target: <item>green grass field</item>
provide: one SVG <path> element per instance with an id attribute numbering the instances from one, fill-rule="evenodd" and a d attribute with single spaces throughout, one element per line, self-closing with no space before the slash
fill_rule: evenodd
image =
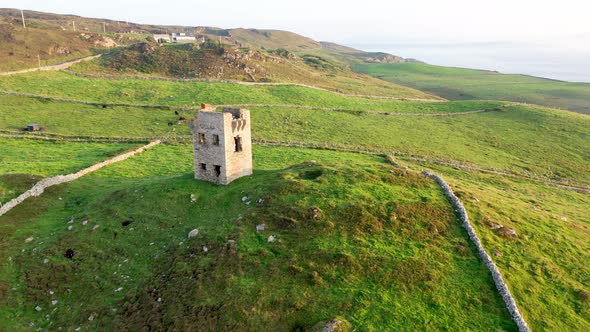
<path id="1" fill-rule="evenodd" d="M 488 251 L 496 250 L 501 253 L 492 257 L 501 270 L 528 322 L 533 330 L 562 331 L 580 331 L 590 329 L 590 267 L 587 263 L 590 259 L 590 252 L 588 246 L 590 235 L 590 218 L 588 214 L 590 203 L 589 195 L 567 191 L 532 182 L 463 172 L 445 167 L 434 167 L 436 172 L 443 175 L 460 196 L 480 237 Z M 517 236 L 511 236 L 502 231 L 510 228 L 515 229 Z M 503 229 L 495 230 L 491 227 L 495 224 L 502 225 Z"/>
<path id="2" fill-rule="evenodd" d="M 434 182 L 415 173 L 398 170 L 392 174 L 388 165 L 378 158 L 352 154 L 288 148 L 255 148 L 256 174 L 224 188 L 192 180 L 192 152 L 189 145 L 161 146 L 72 183 L 50 189 L 42 197 L 17 208 L 2 217 L 0 248 L 3 258 L 0 273 L 0 287 L 6 299 L 0 303 L 0 318 L 7 329 L 21 329 L 33 322 L 35 327 L 101 330 L 155 328 L 252 330 L 263 326 L 275 330 L 305 329 L 324 319 L 341 316 L 363 331 L 379 331 L 387 329 L 515 330 L 487 272 L 454 217 L 450 206 Z M 192 228 L 199 228 L 199 236 L 191 240 L 185 237 Z M 250 206 L 241 202 L 244 194 L 254 201 Z M 256 232 L 255 225 L 265 223 L 266 231 Z M 75 254 L 70 260 L 63 255 L 69 248 Z M 271 234 L 278 239 L 271 244 L 266 240 Z M 190 193 L 197 197 L 197 203 L 190 202 Z M 300 163 L 313 157 L 316 163 Z M 309 214 L 319 208 L 319 217 Z M 29 244 L 23 239 L 33 237 Z"/>
<path id="3" fill-rule="evenodd" d="M 197 106 L 201 103 L 220 104 L 260 103 L 267 104 L 287 104 L 364 109 L 375 109 L 379 110 L 398 109 L 400 101 L 381 99 L 372 99 L 342 96 L 331 92 L 296 86 L 248 86 L 226 83 L 209 83 L 197 82 L 187 83 L 131 79 L 102 80 L 98 79 L 84 78 L 61 72 L 37 72 L 14 76 L 0 77 L 0 90 L 23 92 L 58 97 L 103 103 L 110 102 L 180 106 Z"/>
<path id="4" fill-rule="evenodd" d="M 315 143 L 320 144 L 382 149 L 447 158 L 518 171 L 528 171 L 554 178 L 565 178 L 577 181 L 590 182 L 590 165 L 588 157 L 590 152 L 590 118 L 582 115 L 529 106 L 512 106 L 503 110 L 455 117 L 411 117 L 340 113 L 310 110 L 296 110 L 276 108 L 252 108 L 253 137 L 259 139 Z"/>
<path id="5" fill-rule="evenodd" d="M 359 64 L 352 67 L 356 71 L 377 77 L 387 81 L 412 87 L 421 90 L 452 100 L 488 99 L 499 100 L 506 100 L 531 103 L 550 107 L 570 110 L 581 113 L 590 114 L 590 83 L 575 83 L 563 82 L 521 75 L 498 74 L 494 72 L 419 64 Z"/>
<path id="6" fill-rule="evenodd" d="M 6 139 L 0 138 L 0 203 L 5 202 L 17 196 L 28 189 L 36 182 L 42 178 L 55 175 L 72 173 L 130 149 L 136 145 L 117 143 L 113 144 L 95 143 L 69 143 L 49 142 L 15 139 Z"/>
<path id="7" fill-rule="evenodd" d="M 221 188 L 192 179 L 192 149 L 187 143 L 161 146 L 65 185 L 54 187 L 0 218 L 0 267 L 0 319 L 11 329 L 23 329 L 31 323 L 46 328 L 109 330 L 118 329 L 141 330 L 146 324 L 156 329 L 227 329 L 254 329 L 263 325 L 275 330 L 302 330 L 324 319 L 341 316 L 361 331 L 400 330 L 515 330 L 492 283 L 437 185 L 423 176 L 385 164 L 383 157 L 323 150 L 254 146 L 255 175 Z M 371 110 L 401 113 L 452 113 L 492 108 L 506 104 L 498 101 L 465 101 L 426 103 L 345 97 L 332 93 L 297 87 L 256 87 L 217 83 L 173 83 L 161 81 L 86 79 L 62 73 L 34 73 L 0 79 L 0 89 L 99 102 L 190 106 L 205 102 L 217 104 L 254 103 L 287 104 L 345 108 L 350 111 L 309 110 L 284 107 L 251 107 L 253 139 L 359 150 L 372 149 L 403 152 L 397 159 L 417 171 L 428 167 L 447 179 L 464 201 L 485 246 L 495 259 L 532 330 L 586 330 L 589 325 L 588 278 L 589 195 L 553 188 L 538 182 L 480 175 L 444 167 L 408 162 L 411 153 L 581 182 L 590 182 L 590 117 L 538 106 L 517 105 L 475 114 L 439 117 L 382 115 L 363 111 Z M 101 107 L 3 95 L 0 99 L 0 129 L 14 131 L 32 121 L 48 126 L 46 134 L 119 137 L 161 136 L 172 130 L 186 138 L 187 125 L 167 125 L 192 113 L 132 107 Z M 118 151 L 132 145 L 52 143 L 5 139 L 2 148 L 16 164 L 5 172 L 36 175 L 37 170 L 77 169 L 78 157 L 106 159 L 103 145 Z M 56 155 L 55 164 L 29 163 L 22 153 Z M 516 238 L 490 228 L 494 222 L 516 230 Z M 188 240 L 185 235 L 195 227 L 201 231 L 197 238 Z M 268 229 L 257 234 L 255 225 L 265 223 Z M 253 200 L 250 206 L 240 202 L 245 194 Z M 316 206 L 321 212 L 318 219 L 309 216 Z M 75 251 L 72 260 L 63 256 L 68 249 Z M 266 242 L 269 235 L 276 235 L 277 242 Z M 198 201 L 190 203 L 191 193 Z"/>

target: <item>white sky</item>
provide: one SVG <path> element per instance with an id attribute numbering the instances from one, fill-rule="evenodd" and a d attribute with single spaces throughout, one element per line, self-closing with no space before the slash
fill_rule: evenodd
<path id="1" fill-rule="evenodd" d="M 130 21 L 141 23 L 217 26 L 225 28 L 239 27 L 284 29 L 295 32 L 320 40 L 348 43 L 378 42 L 479 42 L 508 41 L 541 43 L 574 49 L 590 50 L 590 0 L 378 0 L 351 1 L 341 0 L 293 0 L 289 1 L 273 0 L 100 0 L 89 1 L 83 0 L 0 0 L 0 8 L 19 8 Z"/>

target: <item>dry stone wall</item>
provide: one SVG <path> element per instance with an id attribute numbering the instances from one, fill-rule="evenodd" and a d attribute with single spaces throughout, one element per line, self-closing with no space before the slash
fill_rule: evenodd
<path id="1" fill-rule="evenodd" d="M 531 331 L 518 309 L 514 299 L 502 277 L 501 273 L 491 258 L 491 257 L 485 250 L 480 240 L 471 224 L 466 210 L 459 199 L 447 183 L 441 177 L 423 170 L 423 174 L 435 180 L 442 188 L 445 194 L 449 199 L 457 212 L 464 228 L 465 228 L 471 241 L 473 242 L 477 249 L 479 256 L 491 273 L 497 289 L 506 305 L 510 315 L 517 325 L 520 332 L 525 332 Z"/>
<path id="2" fill-rule="evenodd" d="M 64 183 L 73 181 L 85 175 L 117 162 L 127 159 L 132 156 L 142 152 L 152 147 L 161 143 L 161 141 L 157 140 L 146 145 L 104 161 L 91 166 L 78 172 L 65 175 L 59 175 L 41 180 L 30 189 L 14 199 L 8 202 L 0 207 L 0 217 L 12 209 L 17 206 L 30 197 L 37 197 L 41 195 L 46 188 Z"/>
<path id="3" fill-rule="evenodd" d="M 175 110 L 186 111 L 197 110 L 201 107 L 185 107 L 177 106 L 159 105 L 139 104 L 117 103 L 107 103 L 86 101 L 80 100 L 46 96 L 27 93 L 23 93 L 11 91 L 0 90 L 0 94 L 38 99 L 47 100 L 58 102 L 79 104 L 95 106 L 124 107 L 144 108 L 149 109 Z"/>

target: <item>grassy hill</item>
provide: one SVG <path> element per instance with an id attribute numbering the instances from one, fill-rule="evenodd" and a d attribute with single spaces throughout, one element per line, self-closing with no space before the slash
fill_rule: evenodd
<path id="1" fill-rule="evenodd" d="M 535 105 L 511 104 L 504 100 L 539 97 L 559 85 L 583 106 L 585 87 L 524 77 L 420 65 L 364 65 L 354 68 L 392 81 L 402 67 L 409 82 L 420 77 L 442 91 L 455 81 L 452 99 L 467 99 L 467 91 L 486 99 L 426 102 L 347 96 L 337 92 L 431 99 L 430 94 L 350 72 L 347 66 L 389 57 L 382 54 L 358 54 L 356 50 L 274 30 L 199 28 L 200 33 L 216 36 L 229 45 L 199 48 L 191 45 L 171 45 L 143 50 L 146 44 L 118 49 L 105 55 L 102 61 L 80 65 L 74 69 L 99 75 L 116 74 L 118 78 L 82 77 L 66 72 L 38 72 L 0 78 L 0 90 L 30 95 L 0 94 L 0 135 L 17 135 L 21 138 L 0 138 L 0 201 L 10 200 L 42 177 L 74 171 L 155 138 L 166 138 L 164 144 L 69 183 L 51 188 L 0 217 L 0 330 L 261 330 L 320 331 L 326 320 L 337 319 L 358 331 L 411 330 L 516 331 L 486 269 L 439 186 L 418 172 L 426 168 L 443 176 L 461 198 L 485 247 L 498 266 L 532 330 L 590 330 L 590 249 L 590 195 L 572 189 L 590 189 L 590 117 Z M 222 187 L 194 180 L 192 146 L 186 121 L 201 102 L 222 105 L 250 104 L 254 142 L 254 174 Z M 155 76 L 216 77 L 211 67 L 223 67 L 225 78 L 253 80 L 240 65 L 259 68 L 254 79 L 314 84 L 327 90 L 291 85 L 252 85 L 232 83 L 182 82 L 160 79 Z M 34 12 L 36 29 L 62 30 L 56 25 L 71 17 Z M 25 133 L 20 129 L 33 121 L 45 127 L 40 133 Z M 165 27 L 137 25 L 136 36 Z M 19 23 L 15 12 L 0 10 L 6 22 Z M 104 21 L 87 19 L 88 29 L 100 27 Z M 123 78 L 121 74 L 152 76 L 141 79 Z M 186 237 L 193 228 L 200 231 L 195 238 Z M 69 142 L 80 138 L 102 142 Z"/>
<path id="2" fill-rule="evenodd" d="M 113 40 L 107 37 L 98 34 L 29 27 L 25 29 L 21 27 L 2 23 L 0 20 L 0 71 L 11 71 L 29 68 L 35 68 L 39 66 L 39 59 L 42 66 L 64 62 L 70 60 L 92 55 L 94 49 L 107 48 L 115 45 Z"/>
<path id="3" fill-rule="evenodd" d="M 100 102 L 120 102 L 134 104 L 140 104 L 145 103 L 162 105 L 195 106 L 202 102 L 217 104 L 226 104 L 249 103 L 309 105 L 328 107 L 342 107 L 347 108 L 356 106 L 362 109 L 399 109 L 400 101 L 381 99 L 372 99 L 339 95 L 331 92 L 296 86 L 253 86 L 223 83 L 215 83 L 195 82 L 185 83 L 160 80 L 122 79 L 112 79 L 104 80 L 80 77 L 62 72 L 44 72 L 6 77 L 0 77 L 0 90 L 34 93 L 38 94 Z M 431 96 L 412 89 L 402 88 L 388 91 L 401 98 L 427 98 Z M 366 89 L 367 86 L 361 87 L 357 85 L 356 88 Z M 378 90 L 377 86 L 373 91 Z"/>
<path id="4" fill-rule="evenodd" d="M 255 147 L 255 177 L 242 179 L 228 187 L 218 187 L 192 180 L 190 144 L 163 146 L 62 187 L 58 187 L 2 217 L 2 256 L 14 258 L 1 267 L 0 284 L 6 299 L 0 306 L 0 318 L 15 327 L 33 322 L 42 326 L 86 327 L 97 329 L 138 329 L 142 324 L 190 329 L 196 321 L 208 328 L 267 323 L 278 329 L 303 328 L 339 315 L 360 330 L 407 329 L 514 329 L 483 270 L 438 188 L 430 180 L 384 163 L 379 157 L 299 148 Z M 107 105 L 111 102 L 191 106 L 202 102 L 227 103 L 265 103 L 340 107 L 339 111 L 282 107 L 251 107 L 254 139 L 338 149 L 398 151 L 396 159 L 414 169 L 431 168 L 449 179 L 465 201 L 488 250 L 498 250 L 503 256 L 494 256 L 533 329 L 584 329 L 588 324 L 584 261 L 586 257 L 588 196 L 550 187 L 539 181 L 481 176 L 428 162 L 417 165 L 414 156 L 425 155 L 432 161 L 461 161 L 473 166 L 579 182 L 589 182 L 588 117 L 535 106 L 517 105 L 496 109 L 504 102 L 476 101 L 426 103 L 347 97 L 329 92 L 293 86 L 247 86 L 224 83 L 183 83 L 153 80 L 100 80 L 53 72 L 0 78 L 0 88 L 106 103 L 106 107 L 3 95 L 0 112 L 4 130 L 12 131 L 32 120 L 49 123 L 46 134 L 137 137 L 165 135 L 172 130 L 182 137 L 189 133 L 184 125 L 167 125 L 192 112 Z M 442 117 L 384 115 L 366 110 L 414 114 L 446 113 L 491 108 L 483 113 Z M 507 238 L 489 228 L 495 222 L 517 230 L 518 238 Z M 322 211 L 322 220 L 309 220 L 305 212 L 316 206 Z M 186 234 L 195 227 L 202 233 L 196 240 L 186 240 Z M 262 235 L 253 228 L 262 222 L 269 228 Z M 50 314 L 56 300 L 56 308 L 76 314 Z M 77 253 L 71 261 L 62 255 L 69 248 Z M 253 199 L 251 207 L 240 202 L 245 194 Z M 281 242 L 266 242 L 273 233 Z M 190 204 L 189 194 L 195 194 L 198 202 Z M 65 226 L 74 217 L 73 232 Z M 531 215 L 531 204 L 542 211 Z M 81 125 L 77 119 L 89 119 L 89 125 Z M 25 244 L 24 240 L 31 236 L 39 240 Z M 478 197 L 479 203 L 470 203 L 471 195 Z M 270 204 L 258 206 L 259 197 Z M 132 219 L 130 227 L 120 225 Z"/>
<path id="5" fill-rule="evenodd" d="M 363 73 L 391 82 L 408 86 L 452 100 L 487 99 L 507 100 L 537 104 L 555 108 L 565 109 L 581 113 L 590 114 L 590 83 L 572 83 L 520 75 L 501 74 L 496 72 L 436 66 L 424 64 L 406 64 L 360 64 L 353 66 L 353 70 Z"/>
<path id="6" fill-rule="evenodd" d="M 534 106 L 516 105 L 496 110 L 465 116 L 443 117 L 413 117 L 391 116 L 368 112 L 340 112 L 282 107 L 252 107 L 254 121 L 254 137 L 262 139 L 311 142 L 317 144 L 334 144 L 400 151 L 405 153 L 429 155 L 522 172 L 530 172 L 551 178 L 590 182 L 588 165 L 589 133 L 587 129 L 590 121 L 587 116 L 562 112 Z M 130 80 L 96 80 L 59 73 L 33 73 L 0 79 L 0 89 L 31 92 L 51 96 L 73 98 L 86 97 L 88 101 L 158 104 L 162 105 L 191 106 L 206 102 L 217 104 L 291 104 L 342 108 L 349 111 L 378 110 L 388 112 L 415 113 L 441 113 L 495 108 L 503 102 L 481 102 L 475 101 L 426 103 L 347 97 L 324 91 L 288 86 L 246 86 L 224 83 L 182 83 L 162 81 Z M 128 130 L 136 136 L 165 131 L 168 122 L 177 119 L 172 111 L 144 110 L 149 115 L 142 117 L 142 111 L 130 109 L 119 116 L 116 110 L 107 109 L 104 120 L 97 120 L 95 129 L 60 129 L 58 118 L 67 118 L 68 111 L 61 111 L 61 106 L 49 104 L 45 107 L 40 101 L 29 101 L 31 110 L 38 110 L 40 119 L 47 119 L 53 108 L 60 117 L 54 118 L 52 128 L 68 134 L 97 132 L 103 129 L 108 130 L 110 121 L 119 121 L 119 125 L 113 125 L 112 130 L 118 134 Z M 22 123 L 36 119 L 34 115 L 12 119 L 6 115 L 6 129 L 14 129 Z M 62 107 L 89 111 L 76 114 L 99 117 L 104 108 L 97 106 L 83 108 L 73 105 Z M 18 112 L 18 97 L 3 97 L 6 101 L 5 113 Z M 65 125 L 71 120 L 63 119 Z M 138 118 L 136 127 L 134 117 Z"/>
<path id="7" fill-rule="evenodd" d="M 14 257 L 9 265 L 2 265 L 1 281 L 26 292 L 8 290 L 8 301 L 1 304 L 0 316 L 8 327 L 20 328 L 24 322 L 34 322 L 36 327 L 135 330 L 143 327 L 215 330 L 222 329 L 252 330 L 263 325 L 277 330 L 308 329 L 323 320 L 339 316 L 364 330 L 407 329 L 427 326 L 433 329 L 484 329 L 490 326 L 514 330 L 490 279 L 451 212 L 450 206 L 434 183 L 422 176 L 400 170 L 401 177 L 390 172 L 391 168 L 376 158 L 344 154 L 273 148 L 256 148 L 256 174 L 227 187 L 220 187 L 192 180 L 191 151 L 187 145 L 158 148 L 72 184 L 53 189 L 36 202 L 37 209 L 18 208 L 4 217 L 1 226 L 3 255 Z M 240 199 L 246 194 L 255 202 L 263 198 L 264 203 L 247 206 Z M 196 227 L 201 235 L 187 240 L 186 233 Z M 71 260 L 62 255 L 67 248 L 76 252 Z M 265 231 L 256 232 L 255 225 L 266 223 Z M 65 229 L 69 219 L 74 219 L 72 232 Z M 197 195 L 197 203 L 190 203 L 189 194 Z M 278 241 L 270 243 L 266 239 L 273 234 Z M 35 237 L 31 243 L 24 243 L 23 237 Z M 124 220 L 133 220 L 129 226 L 120 225 Z M 300 162 L 313 157 L 317 162 Z M 438 231 L 432 232 L 434 220 Z M 15 228 L 16 222 L 27 226 Z M 26 277 L 14 279 L 21 272 Z"/>
<path id="8" fill-rule="evenodd" d="M 99 59 L 72 67 L 71 70 L 79 72 L 102 75 L 129 75 L 152 76 L 175 78 L 195 78 L 221 80 L 234 80 L 252 82 L 286 82 L 312 85 L 332 90 L 356 94 L 368 94 L 425 98 L 438 98 L 417 90 L 376 79 L 366 75 L 356 74 L 337 62 L 330 61 L 320 56 L 305 55 L 300 57 L 285 49 L 275 50 L 257 50 L 221 45 L 211 42 L 199 45 L 193 44 L 168 45 L 160 46 L 149 43 L 143 43 L 112 51 L 105 54 Z"/>

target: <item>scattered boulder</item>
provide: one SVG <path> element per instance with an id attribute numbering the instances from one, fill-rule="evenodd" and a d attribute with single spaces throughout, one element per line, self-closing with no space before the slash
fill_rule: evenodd
<path id="1" fill-rule="evenodd" d="M 494 256 L 498 257 L 502 257 L 503 255 L 499 250 L 495 249 L 494 249 L 491 251 Z"/>
<path id="2" fill-rule="evenodd" d="M 514 229 L 506 227 L 503 227 L 496 230 L 497 234 L 503 237 L 507 238 L 511 238 L 516 237 L 518 236 L 516 231 Z"/>
<path id="3" fill-rule="evenodd" d="M 188 238 L 192 238 L 196 237 L 199 233 L 199 230 L 197 229 L 193 229 L 193 230 L 189 232 L 188 237 Z"/>
<path id="4" fill-rule="evenodd" d="M 352 331 L 352 325 L 346 320 L 340 317 L 335 318 L 326 320 L 319 322 L 311 328 L 306 330 L 308 332 L 347 332 Z"/>
<path id="5" fill-rule="evenodd" d="M 497 230 L 502 228 L 505 226 L 496 223 L 492 223 L 491 226 L 490 226 L 492 230 Z"/>
<path id="6" fill-rule="evenodd" d="M 41 306 L 37 306 L 36 305 L 35 310 L 39 312 L 42 311 L 42 307 Z"/>
<path id="7" fill-rule="evenodd" d="M 479 202 L 479 200 L 475 195 L 471 195 L 472 200 L 476 202 Z"/>
<path id="8" fill-rule="evenodd" d="M 25 239 L 25 243 L 29 243 L 33 241 L 34 239 L 34 237 L 27 237 L 29 238 Z"/>
<path id="9" fill-rule="evenodd" d="M 323 214 L 321 209 L 318 207 L 314 206 L 309 209 L 309 211 L 310 217 L 314 220 L 319 220 L 321 219 Z"/>
<path id="10" fill-rule="evenodd" d="M 270 235 L 267 240 L 268 244 L 269 243 L 275 242 L 276 239 L 274 235 Z"/>
<path id="11" fill-rule="evenodd" d="M 258 224 L 260 225 L 256 225 L 256 230 L 257 232 L 264 231 L 265 229 L 265 224 Z"/>
<path id="12" fill-rule="evenodd" d="M 567 217 L 563 216 L 559 219 L 562 221 L 566 221 L 569 219 Z"/>
<path id="13" fill-rule="evenodd" d="M 194 203 L 198 200 L 197 199 L 195 195 L 193 194 L 191 194 L 190 197 L 191 202 Z"/>

